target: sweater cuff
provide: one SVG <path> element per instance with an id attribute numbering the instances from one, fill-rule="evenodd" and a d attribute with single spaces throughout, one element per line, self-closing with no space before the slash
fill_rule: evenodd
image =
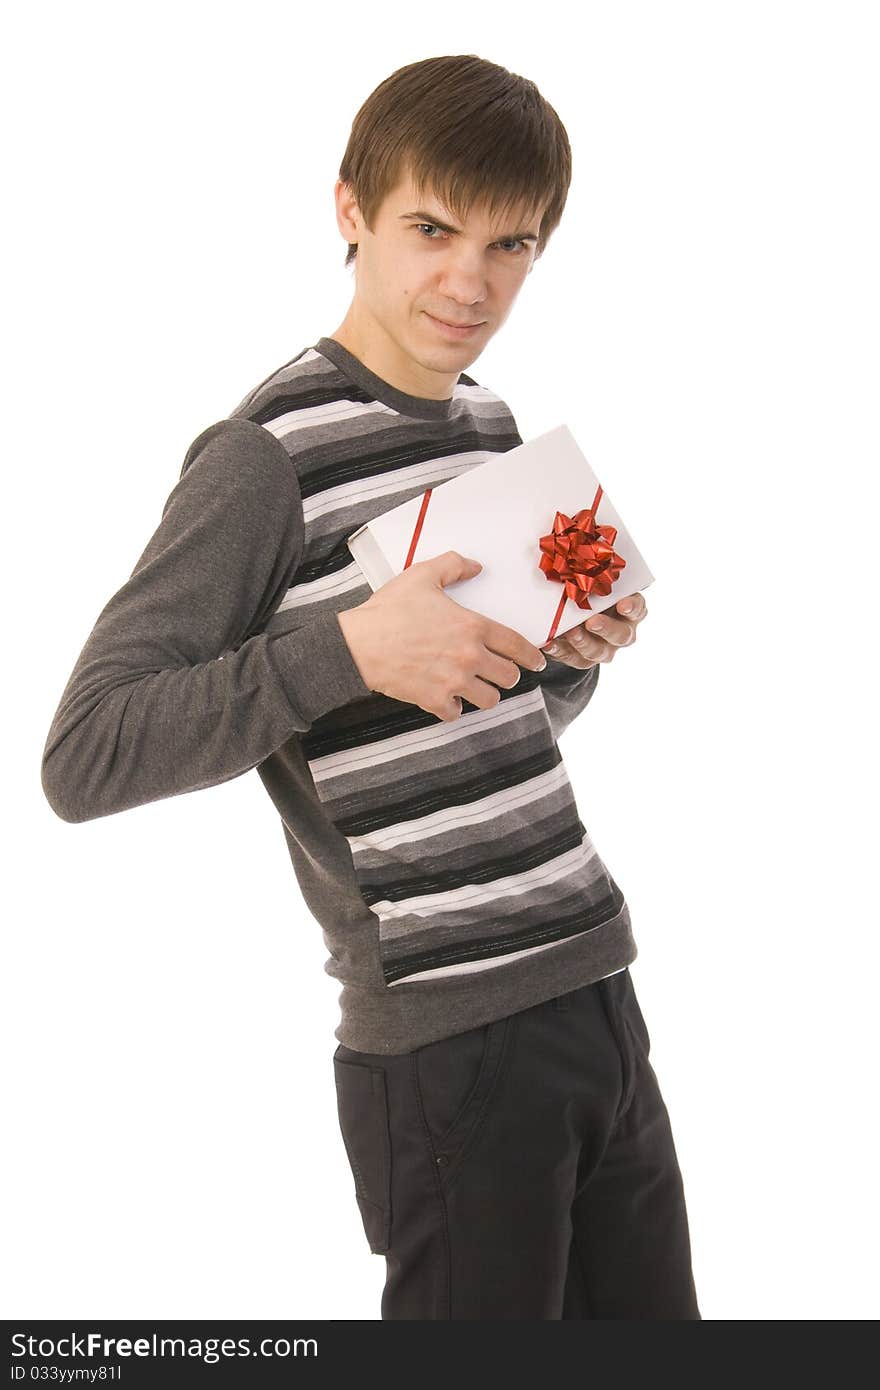
<path id="1" fill-rule="evenodd" d="M 272 652 L 286 693 L 293 708 L 304 716 L 310 723 L 331 709 L 368 696 L 373 693 L 361 676 L 334 610 L 328 610 L 301 627 L 278 635 L 272 643 Z"/>

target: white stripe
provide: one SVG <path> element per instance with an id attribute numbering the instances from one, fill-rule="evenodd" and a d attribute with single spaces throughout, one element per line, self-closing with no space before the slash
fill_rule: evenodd
<path id="1" fill-rule="evenodd" d="M 315 580 L 290 587 L 276 610 L 276 614 L 289 609 L 322 602 L 365 585 L 370 588 L 358 563 L 353 560 L 350 565 L 339 571 L 320 577 Z"/>
<path id="2" fill-rule="evenodd" d="M 283 442 L 288 436 L 329 423 L 354 420 L 372 415 L 391 415 L 398 417 L 402 414 L 379 400 L 362 401 L 343 397 L 334 400 L 309 406 L 295 405 L 264 422 L 263 426 Z M 454 400 L 467 400 L 476 419 L 480 417 L 479 405 L 500 403 L 500 399 L 484 388 L 463 386 L 457 386 L 454 392 Z M 491 417 L 494 413 L 483 412 Z"/>
<path id="3" fill-rule="evenodd" d="M 489 969 L 550 948 L 554 946 L 562 945 L 575 938 L 569 936 L 499 956 L 460 963 L 417 972 L 389 982 L 389 987 L 408 982 L 467 973 Z M 627 968 L 623 967 L 600 978 L 609 978 Z"/>
<path id="4" fill-rule="evenodd" d="M 303 508 L 306 525 L 313 525 L 317 519 L 343 509 L 352 513 L 351 531 L 357 529 L 356 508 L 409 491 L 415 496 L 431 487 L 437 486 L 488 461 L 493 455 L 492 451 L 478 450 L 428 459 L 419 459 L 394 471 L 356 478 L 303 499 Z M 412 498 L 403 498 L 401 503 Z"/>
<path id="5" fill-rule="evenodd" d="M 490 821 L 508 814 L 512 811 L 538 802 L 569 785 L 565 769 L 561 761 L 556 767 L 511 787 L 507 787 L 472 802 L 445 807 L 421 818 L 396 823 L 362 835 L 346 837 L 354 855 L 368 851 L 386 852 L 401 844 L 414 843 L 472 825 Z M 541 818 L 536 815 L 532 815 L 533 822 Z"/>
<path id="6" fill-rule="evenodd" d="M 342 420 L 350 421 L 359 417 L 387 413 L 387 408 L 377 401 L 363 402 L 344 399 L 308 406 L 295 406 L 263 423 L 264 427 L 283 443 L 286 438 L 302 430 L 311 429 Z"/>
<path id="7" fill-rule="evenodd" d="M 379 400 L 361 401 L 343 397 L 333 401 L 311 406 L 294 406 L 262 424 L 280 440 L 300 431 L 338 420 L 350 420 L 373 414 L 400 416 L 401 412 Z M 309 349 L 286 369 L 282 369 L 260 386 L 259 391 L 286 382 L 294 382 L 301 379 L 308 383 L 342 369 L 314 349 Z M 501 405 L 508 409 L 499 396 L 486 387 L 458 382 L 453 389 L 453 401 L 462 400 L 470 405 L 475 415 L 480 416 L 480 405 Z M 301 368 L 319 361 L 327 366 L 328 372 L 304 372 Z"/>
<path id="8" fill-rule="evenodd" d="M 537 687 L 519 696 L 511 696 L 488 709 L 469 711 L 453 721 L 441 721 L 435 725 L 394 735 L 385 739 L 308 760 L 314 781 L 320 782 L 384 764 L 435 748 L 444 747 L 458 740 L 481 734 L 488 728 L 501 725 L 545 710 L 542 689 Z"/>
<path id="9" fill-rule="evenodd" d="M 489 905 L 496 911 L 500 898 L 521 896 L 536 887 L 560 881 L 574 871 L 583 870 L 597 857 L 597 852 L 586 830 L 581 843 L 565 853 L 530 870 L 481 884 L 469 884 L 437 894 L 414 897 L 395 902 L 384 900 L 371 905 L 371 910 L 384 921 L 399 918 L 413 912 L 423 917 L 474 906 Z"/>

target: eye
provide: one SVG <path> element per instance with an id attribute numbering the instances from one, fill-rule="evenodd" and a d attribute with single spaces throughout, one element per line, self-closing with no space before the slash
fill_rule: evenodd
<path id="1" fill-rule="evenodd" d="M 522 238 L 508 238 L 495 244 L 501 246 L 506 244 L 514 249 L 506 254 L 517 255 L 524 253 L 527 249 L 527 241 Z M 434 224 L 423 223 L 425 224 L 414 224 L 416 230 L 420 233 L 423 228 L 427 228 L 430 231 L 440 232 L 440 229 Z M 438 240 L 440 237 L 426 236 L 421 239 L 432 240 Z"/>

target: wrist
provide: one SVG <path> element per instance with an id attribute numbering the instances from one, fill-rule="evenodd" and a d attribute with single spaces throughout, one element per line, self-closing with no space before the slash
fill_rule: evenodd
<path id="1" fill-rule="evenodd" d="M 367 645 L 363 638 L 363 623 L 362 604 L 353 608 L 339 611 L 336 616 L 345 641 L 355 664 L 364 682 L 371 690 L 375 689 L 373 682 L 374 675 L 365 649 Z"/>

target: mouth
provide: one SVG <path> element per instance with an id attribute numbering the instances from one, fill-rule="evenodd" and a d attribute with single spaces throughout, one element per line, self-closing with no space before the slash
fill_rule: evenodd
<path id="1" fill-rule="evenodd" d="M 451 324 L 430 314 L 425 311 L 428 318 L 438 329 L 441 333 L 453 338 L 465 338 L 474 334 L 479 329 L 484 326 L 484 321 L 468 324 Z"/>

